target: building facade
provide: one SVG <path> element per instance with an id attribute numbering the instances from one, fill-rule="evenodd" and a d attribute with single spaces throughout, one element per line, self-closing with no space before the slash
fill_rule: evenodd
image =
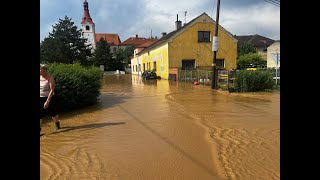
<path id="1" fill-rule="evenodd" d="M 280 67 L 280 41 L 277 41 L 275 42 L 267 48 L 267 68 L 275 68 Z M 278 60 L 278 64 L 277 65 L 277 60 Z M 278 56 L 278 59 L 277 58 Z"/>
<path id="2" fill-rule="evenodd" d="M 148 47 L 157 41 L 159 39 L 150 39 L 145 43 L 137 46 L 134 50 L 133 58 L 131 60 L 131 73 L 134 74 L 141 75 L 143 71 L 142 70 L 142 56 L 138 56 L 138 53 L 142 51 L 144 49 Z"/>
<path id="3" fill-rule="evenodd" d="M 177 16 L 176 29 L 170 33 L 166 34 L 157 41 L 137 54 L 138 57 L 141 57 L 141 65 L 142 71 L 155 69 L 158 77 L 159 76 L 164 79 L 169 79 L 169 72 L 173 72 L 172 69 L 178 70 L 183 69 L 196 69 L 211 70 L 213 63 L 212 38 L 214 35 L 215 25 L 215 21 L 205 13 L 204 13 L 183 26 L 181 24 Z M 236 68 L 237 48 L 237 40 L 227 31 L 223 27 L 219 25 L 218 31 L 219 47 L 217 51 L 217 59 L 216 64 L 219 69 L 229 69 Z"/>

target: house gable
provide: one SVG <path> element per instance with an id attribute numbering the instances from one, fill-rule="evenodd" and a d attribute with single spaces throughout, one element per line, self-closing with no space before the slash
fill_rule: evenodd
<path id="1" fill-rule="evenodd" d="M 205 13 L 204 13 L 199 16 L 195 18 L 185 25 L 179 29 L 171 32 L 166 35 L 158 40 L 158 41 L 142 51 L 139 53 L 143 53 L 147 51 L 158 47 L 159 46 L 169 42 L 172 42 L 173 39 L 178 36 L 189 28 L 193 26 L 195 24 L 201 22 L 210 22 L 216 25 L 215 21 Z M 219 30 L 222 31 L 228 35 L 233 41 L 237 43 L 238 40 L 229 32 L 226 30 L 220 25 L 219 26 Z"/>

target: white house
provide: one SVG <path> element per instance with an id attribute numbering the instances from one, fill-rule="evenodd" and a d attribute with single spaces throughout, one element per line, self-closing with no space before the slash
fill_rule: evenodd
<path id="1" fill-rule="evenodd" d="M 142 44 L 136 47 L 134 51 L 134 55 L 132 59 L 131 60 L 131 72 L 132 74 L 141 75 L 143 73 L 142 70 L 143 68 L 141 67 L 142 63 L 142 56 L 137 56 L 138 53 L 144 49 L 148 47 L 157 41 L 159 39 L 146 39 L 145 43 Z"/>

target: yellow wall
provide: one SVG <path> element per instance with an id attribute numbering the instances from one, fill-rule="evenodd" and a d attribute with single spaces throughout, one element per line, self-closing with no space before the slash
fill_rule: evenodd
<path id="1" fill-rule="evenodd" d="M 169 68 L 182 68 L 182 59 L 195 59 L 197 69 L 211 69 L 212 67 L 213 59 L 212 42 L 198 42 L 198 31 L 210 31 L 210 36 L 215 35 L 215 25 L 211 22 L 198 22 L 194 24 L 189 28 L 188 28 L 182 33 L 173 39 L 172 42 L 169 42 Z M 227 34 L 223 30 L 219 29 L 218 36 L 219 44 L 219 48 L 217 52 L 217 59 L 225 59 L 225 68 L 227 69 L 236 68 L 237 47 L 237 43 Z"/>
<path id="2" fill-rule="evenodd" d="M 145 63 L 145 66 L 146 70 L 148 69 L 148 65 L 146 64 L 150 63 L 150 70 L 154 69 L 154 62 L 156 62 L 156 72 L 157 76 L 159 76 L 164 79 L 168 79 L 169 74 L 168 71 L 168 46 L 166 42 L 164 45 L 160 46 L 157 48 L 149 51 L 149 52 L 150 53 L 146 52 L 143 54 L 142 55 L 142 71 L 143 69 L 143 63 Z"/>
<path id="3" fill-rule="evenodd" d="M 198 31 L 210 31 L 210 37 L 214 36 L 215 26 L 212 19 L 206 15 L 199 16 L 195 21 L 190 23 L 187 28 L 181 30 L 167 40 L 163 45 L 159 46 L 141 54 L 142 58 L 142 62 L 141 67 L 143 71 L 143 63 L 147 71 L 148 69 L 148 63 L 150 63 L 150 70 L 152 70 L 154 65 L 153 62 L 156 62 L 156 70 L 157 75 L 164 79 L 168 79 L 169 75 L 169 68 L 176 68 L 181 69 L 182 65 L 182 59 L 195 59 L 196 67 L 198 69 L 204 69 L 211 70 L 212 68 L 213 59 L 212 42 L 198 42 Z M 217 59 L 224 59 L 226 69 L 236 68 L 237 48 L 237 41 L 230 33 L 226 32 L 223 28 L 219 28 L 218 36 L 219 44 L 219 48 L 217 52 Z"/>

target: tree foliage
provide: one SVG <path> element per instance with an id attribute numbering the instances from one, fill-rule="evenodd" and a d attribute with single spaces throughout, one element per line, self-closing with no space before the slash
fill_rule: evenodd
<path id="1" fill-rule="evenodd" d="M 267 63 L 262 57 L 262 56 L 256 53 L 248 53 L 250 54 L 246 54 L 239 56 L 239 57 L 237 61 L 237 65 L 238 69 L 244 69 L 250 65 L 254 65 L 258 67 L 265 67 Z"/>
<path id="2" fill-rule="evenodd" d="M 53 28 L 52 32 L 50 32 L 48 37 L 44 38 L 44 39 L 40 44 L 40 61 L 43 62 L 51 63 L 55 62 L 60 63 L 72 64 L 79 61 L 83 65 L 91 65 L 90 61 L 91 53 L 91 49 L 90 45 L 86 45 L 87 39 L 81 37 L 81 30 L 78 30 L 71 18 L 65 16 L 64 19 L 59 19 L 58 23 L 52 26 Z"/>
<path id="3" fill-rule="evenodd" d="M 253 45 L 249 43 L 245 43 L 244 45 L 240 47 L 238 53 L 238 57 L 246 54 L 252 53 L 256 53 L 256 49 Z"/>
<path id="4" fill-rule="evenodd" d="M 131 64 L 131 59 L 133 55 L 135 47 L 136 46 L 128 46 L 124 49 L 123 54 L 123 61 L 124 65 Z"/>
<path id="5" fill-rule="evenodd" d="M 236 75 L 235 81 L 234 84 L 235 90 L 239 92 L 249 92 L 264 91 L 268 89 L 272 89 L 274 84 L 273 81 L 273 77 L 271 72 L 266 70 L 249 71 L 245 70 L 240 70 Z"/>
<path id="6" fill-rule="evenodd" d="M 129 46 L 123 49 L 121 47 L 115 54 L 115 55 L 111 60 L 106 62 L 106 70 L 114 71 L 115 70 L 124 70 L 126 66 L 131 63 L 131 58 L 132 58 L 135 47 L 133 46 Z"/>
<path id="7" fill-rule="evenodd" d="M 106 65 L 104 66 L 110 65 L 110 62 L 112 62 L 112 55 L 110 51 L 110 47 L 107 43 L 102 37 L 99 42 L 98 42 L 94 53 L 93 64 L 95 66 Z"/>

